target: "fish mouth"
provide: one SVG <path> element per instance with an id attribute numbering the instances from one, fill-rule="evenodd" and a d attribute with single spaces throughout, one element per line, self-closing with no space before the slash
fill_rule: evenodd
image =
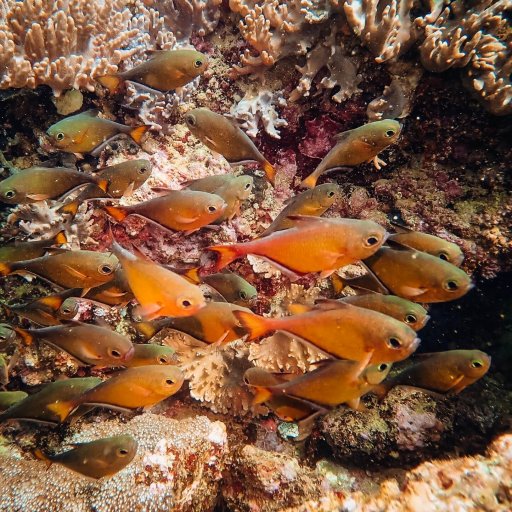
<path id="1" fill-rule="evenodd" d="M 421 341 L 421 339 L 417 337 L 416 337 L 413 341 L 410 346 L 410 350 L 411 348 L 413 353 L 419 346 Z"/>
<path id="2" fill-rule="evenodd" d="M 133 358 L 135 350 L 136 349 L 132 346 L 124 355 L 122 358 L 122 362 L 126 362 Z"/>

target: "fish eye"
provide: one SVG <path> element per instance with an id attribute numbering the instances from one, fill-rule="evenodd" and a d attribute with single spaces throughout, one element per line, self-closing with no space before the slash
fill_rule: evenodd
<path id="1" fill-rule="evenodd" d="M 244 376 L 243 381 L 244 379 L 245 384 L 249 385 L 250 383 L 248 378 Z"/>
<path id="2" fill-rule="evenodd" d="M 160 356 L 158 360 L 160 364 L 166 364 L 168 362 L 166 357 L 164 356 Z"/>
<path id="3" fill-rule="evenodd" d="M 12 198 L 16 195 L 16 191 L 12 190 L 7 190 L 4 194 L 4 195 L 7 199 L 11 199 Z"/>
<path id="4" fill-rule="evenodd" d="M 56 140 L 58 141 L 62 141 L 64 139 L 65 135 L 63 132 L 58 132 L 55 137 Z"/>
<path id="5" fill-rule="evenodd" d="M 194 66 L 197 68 L 201 67 L 203 65 L 203 61 L 200 59 L 199 59 L 194 62 Z"/>
<path id="6" fill-rule="evenodd" d="M 68 314 L 72 313 L 71 312 L 71 309 L 69 307 L 65 307 L 64 309 L 63 307 L 63 313 Z"/>
<path id="7" fill-rule="evenodd" d="M 481 368 L 483 367 L 483 363 L 481 361 L 477 360 L 471 362 L 471 367 L 476 368 Z"/>
<path id="8" fill-rule="evenodd" d="M 333 191 L 329 191 L 327 194 L 328 197 L 330 198 L 334 196 L 335 194 L 335 192 Z"/>
<path id="9" fill-rule="evenodd" d="M 167 379 L 165 380 L 167 381 L 165 381 L 167 385 L 172 385 L 176 382 L 175 381 L 169 378 Z"/>
<path id="10" fill-rule="evenodd" d="M 384 363 L 383 363 L 378 366 L 378 370 L 379 372 L 383 372 L 383 371 L 387 370 L 388 366 L 388 364 Z"/>
<path id="11" fill-rule="evenodd" d="M 247 190 L 251 188 L 251 183 L 246 183 L 244 188 Z"/>
<path id="12" fill-rule="evenodd" d="M 193 115 L 187 115 L 185 119 L 186 123 L 191 126 L 195 126 L 196 123 L 195 118 Z"/>
<path id="13" fill-rule="evenodd" d="M 208 206 L 208 211 L 211 213 L 213 213 L 217 211 L 217 207 L 213 205 L 209 205 L 211 206 Z"/>
<path id="14" fill-rule="evenodd" d="M 112 273 L 113 272 L 113 268 L 110 265 L 104 264 L 98 268 L 99 273 L 104 275 L 108 275 Z"/>
<path id="15" fill-rule="evenodd" d="M 181 306 L 186 309 L 191 307 L 192 306 L 192 302 L 191 301 L 187 299 L 183 299 L 181 302 Z"/>
<path id="16" fill-rule="evenodd" d="M 368 247 L 371 247 L 379 243 L 379 239 L 376 235 L 372 235 L 368 237 L 365 242 Z"/>
<path id="17" fill-rule="evenodd" d="M 127 455 L 128 455 L 129 451 L 123 448 L 119 448 L 117 452 L 119 456 L 123 457 Z"/>
<path id="18" fill-rule="evenodd" d="M 244 290 L 240 291 L 239 296 L 241 299 L 246 300 L 247 298 L 247 294 Z"/>
<path id="19" fill-rule="evenodd" d="M 444 288 L 448 291 L 456 291 L 459 287 L 457 282 L 453 280 L 450 280 L 446 282 Z"/>
<path id="20" fill-rule="evenodd" d="M 448 256 L 446 252 L 440 252 L 438 255 L 439 258 L 445 261 L 448 261 Z"/>
<path id="21" fill-rule="evenodd" d="M 388 130 L 385 132 L 385 136 L 389 138 L 393 136 L 395 133 L 395 131 L 393 130 Z"/>
<path id="22" fill-rule="evenodd" d="M 390 337 L 392 338 L 389 338 L 387 343 L 389 347 L 393 349 L 397 349 L 401 348 L 401 344 L 400 340 L 394 337 Z"/>
<path id="23" fill-rule="evenodd" d="M 138 169 L 138 173 L 141 174 L 145 174 L 147 171 L 148 170 L 144 167 L 142 167 Z"/>
<path id="24" fill-rule="evenodd" d="M 417 322 L 417 317 L 413 314 L 407 314 L 405 318 L 405 323 L 411 324 Z"/>
<path id="25" fill-rule="evenodd" d="M 121 353 L 117 350 L 114 349 L 110 350 L 110 356 L 115 358 L 119 358 L 121 357 Z"/>

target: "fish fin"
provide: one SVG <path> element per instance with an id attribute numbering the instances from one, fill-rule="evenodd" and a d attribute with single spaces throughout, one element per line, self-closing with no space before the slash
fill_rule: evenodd
<path id="1" fill-rule="evenodd" d="M 76 214 L 80 205 L 79 201 L 75 200 L 65 204 L 57 209 L 55 213 L 64 214 L 70 214 L 74 217 Z"/>
<path id="2" fill-rule="evenodd" d="M 371 292 L 375 292 L 387 295 L 390 293 L 388 289 L 380 280 L 369 267 L 362 262 L 363 265 L 367 271 L 367 273 L 359 277 L 351 278 L 344 279 L 344 283 L 352 288 L 365 290 Z"/>
<path id="3" fill-rule="evenodd" d="M 12 273 L 12 266 L 5 262 L 0 262 L 0 276 L 6 276 Z"/>
<path id="4" fill-rule="evenodd" d="M 255 393 L 254 397 L 252 401 L 252 405 L 257 405 L 265 402 L 269 400 L 272 396 L 272 392 L 267 388 L 258 386 L 254 386 Z"/>
<path id="5" fill-rule="evenodd" d="M 50 467 L 53 463 L 49 458 L 48 456 L 43 453 L 41 449 L 38 448 L 34 450 L 33 455 L 38 459 L 45 462 L 46 466 L 47 469 L 51 468 Z"/>
<path id="6" fill-rule="evenodd" d="M 135 189 L 135 182 L 132 181 L 124 191 L 122 195 L 122 197 L 130 197 L 132 196 Z"/>
<path id="7" fill-rule="evenodd" d="M 50 198 L 52 196 L 48 194 L 27 194 L 26 197 L 35 201 L 42 201 Z"/>
<path id="8" fill-rule="evenodd" d="M 320 279 L 325 279 L 331 276 L 335 271 L 335 269 L 331 269 L 333 270 L 325 270 L 320 273 Z"/>
<path id="9" fill-rule="evenodd" d="M 150 125 L 141 125 L 132 129 L 129 133 L 130 137 L 139 145 L 143 136 L 151 127 Z"/>
<path id="10" fill-rule="evenodd" d="M 272 186 L 273 187 L 275 187 L 275 180 L 276 172 L 274 167 L 265 159 L 262 163 L 262 167 L 265 173 L 266 177 L 268 181 Z"/>
<path id="11" fill-rule="evenodd" d="M 117 75 L 104 75 L 99 77 L 96 77 L 96 79 L 103 87 L 107 88 L 110 94 L 115 94 L 119 89 L 123 81 L 121 77 Z"/>
<path id="12" fill-rule="evenodd" d="M 62 304 L 65 299 L 62 296 L 58 295 L 49 295 L 38 300 L 39 303 L 48 306 L 53 310 L 57 310 Z"/>
<path id="13" fill-rule="evenodd" d="M 326 219 L 325 218 L 307 215 L 289 215 L 287 218 L 292 221 L 293 221 L 296 227 L 303 227 L 319 225 L 321 223 L 325 223 Z"/>
<path id="14" fill-rule="evenodd" d="M 288 312 L 293 315 L 302 314 L 307 313 L 315 309 L 314 306 L 304 304 L 296 303 L 292 303 L 287 306 L 287 308 Z"/>
<path id="15" fill-rule="evenodd" d="M 58 232 L 53 238 L 54 243 L 60 245 L 66 244 L 68 241 L 66 235 L 65 230 L 62 230 Z"/>
<path id="16" fill-rule="evenodd" d="M 100 115 L 100 110 L 98 109 L 90 109 L 86 111 L 85 111 L 79 114 L 81 115 L 89 117 L 98 117 L 99 113 Z"/>
<path id="17" fill-rule="evenodd" d="M 407 296 L 412 297 L 417 297 L 423 294 L 426 290 L 425 288 L 421 288 L 406 286 L 401 286 L 400 289 L 403 293 L 407 294 Z"/>
<path id="18" fill-rule="evenodd" d="M 124 207 L 116 206 L 118 207 L 112 206 L 108 206 L 106 205 L 102 207 L 104 208 L 111 217 L 113 217 L 116 221 L 121 222 L 128 216 L 128 213 L 122 208 Z"/>
<path id="19" fill-rule="evenodd" d="M 307 188 L 311 189 L 315 187 L 318 179 L 318 176 L 313 172 L 303 180 L 302 181 L 300 185 L 301 188 Z"/>
<path id="20" fill-rule="evenodd" d="M 396 231 L 398 233 L 409 233 L 413 232 L 413 229 L 405 225 L 392 221 L 390 221 L 390 223 Z"/>
<path id="21" fill-rule="evenodd" d="M 104 179 L 99 179 L 98 183 L 97 184 L 100 189 L 104 192 L 107 192 L 108 187 L 109 183 L 108 180 Z"/>
<path id="22" fill-rule="evenodd" d="M 68 265 L 64 264 L 61 266 L 66 269 L 66 271 L 75 277 L 79 278 L 80 279 L 86 279 L 87 277 L 87 275 Z"/>
<path id="23" fill-rule="evenodd" d="M 393 388 L 393 384 L 392 381 L 388 381 L 390 382 L 385 382 L 378 384 L 374 385 L 371 389 L 370 392 L 376 395 L 380 403 L 389 393 L 392 388 Z"/>
<path id="24" fill-rule="evenodd" d="M 199 267 L 195 267 L 185 271 L 182 275 L 194 283 L 197 284 L 201 283 L 201 279 L 199 273 Z"/>
<path id="25" fill-rule="evenodd" d="M 341 294 L 345 286 L 345 282 L 344 281 L 339 274 L 335 273 L 331 275 L 331 283 L 335 292 L 337 295 Z"/>
<path id="26" fill-rule="evenodd" d="M 58 416 L 61 423 L 65 421 L 69 415 L 73 412 L 76 407 L 75 403 L 71 401 L 59 401 L 46 405 L 46 408 L 53 413 Z"/>
<path id="27" fill-rule="evenodd" d="M 233 314 L 248 334 L 247 340 L 253 340 L 261 337 L 272 329 L 271 328 L 269 320 L 265 318 L 252 313 L 247 312 L 243 311 L 233 311 Z"/>
<path id="28" fill-rule="evenodd" d="M 232 245 L 225 245 L 211 246 L 206 249 L 216 253 L 218 257 L 213 268 L 216 271 L 221 270 L 233 261 L 237 259 L 240 255 L 236 244 Z M 1 273 L 1 266 L 0 271 Z"/>
<path id="29" fill-rule="evenodd" d="M 333 299 L 328 299 L 322 298 L 315 301 L 315 308 L 324 310 L 343 309 L 353 305 Z"/>
<path id="30" fill-rule="evenodd" d="M 24 343 L 28 346 L 32 345 L 33 341 L 34 341 L 34 337 L 28 330 L 18 327 L 12 326 L 12 328 L 21 338 Z"/>
<path id="31" fill-rule="evenodd" d="M 156 304 L 149 304 L 144 306 L 140 305 L 136 306 L 133 310 L 133 312 L 136 316 L 140 316 L 144 321 L 149 321 L 162 316 L 158 313 L 162 310 L 162 305 Z"/>
<path id="32" fill-rule="evenodd" d="M 367 410 L 366 406 L 362 403 L 360 397 L 359 398 L 353 399 L 346 402 L 346 405 L 352 409 L 356 411 L 363 412 L 367 411 Z"/>

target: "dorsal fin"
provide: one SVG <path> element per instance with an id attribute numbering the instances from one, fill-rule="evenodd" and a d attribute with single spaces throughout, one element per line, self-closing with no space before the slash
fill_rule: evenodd
<path id="1" fill-rule="evenodd" d="M 100 110 L 98 109 L 91 109 L 80 113 L 80 115 L 90 117 L 98 117 Z"/>
<path id="2" fill-rule="evenodd" d="M 354 130 L 346 130 L 348 131 L 341 132 L 337 134 L 333 137 L 337 144 L 338 143 L 347 139 L 349 135 L 351 135 Z"/>

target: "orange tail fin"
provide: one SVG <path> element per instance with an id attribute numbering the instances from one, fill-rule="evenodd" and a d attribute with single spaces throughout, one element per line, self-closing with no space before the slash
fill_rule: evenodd
<path id="1" fill-rule="evenodd" d="M 158 330 L 154 327 L 154 324 L 150 322 L 136 322 L 132 325 L 138 333 L 142 335 L 148 340 L 152 338 Z"/>
<path id="2" fill-rule="evenodd" d="M 314 172 L 313 172 L 301 182 L 300 186 L 303 188 L 314 188 L 316 185 L 318 177 L 316 176 Z"/>
<path id="3" fill-rule="evenodd" d="M 128 213 L 121 207 L 107 206 L 103 206 L 103 207 L 116 221 L 121 222 L 127 217 Z"/>
<path id="4" fill-rule="evenodd" d="M 75 200 L 65 204 L 56 210 L 57 213 L 63 213 L 70 214 L 74 217 L 76 214 L 78 210 L 79 206 L 79 202 Z"/>
<path id="5" fill-rule="evenodd" d="M 34 336 L 28 331 L 24 329 L 17 327 L 12 326 L 12 329 L 21 337 L 23 342 L 28 346 L 32 345 L 32 344 L 34 340 Z"/>
<path id="6" fill-rule="evenodd" d="M 118 90 L 123 81 L 118 75 L 105 75 L 96 78 L 97 81 L 103 86 L 108 89 L 110 94 L 115 94 Z"/>
<path id="7" fill-rule="evenodd" d="M 335 273 L 331 275 L 331 282 L 334 290 L 339 296 L 345 287 L 345 283 L 343 279 L 336 273 Z"/>
<path id="8" fill-rule="evenodd" d="M 147 125 L 142 125 L 136 127 L 129 132 L 130 137 L 138 144 L 140 145 L 141 140 L 144 134 L 149 130 L 151 126 Z"/>
<path id="9" fill-rule="evenodd" d="M 12 268 L 11 267 L 8 263 L 0 262 L 0 276 L 6 276 L 10 274 L 12 272 Z"/>
<path id="10" fill-rule="evenodd" d="M 199 275 L 199 268 L 195 267 L 197 268 L 193 268 L 189 269 L 183 273 L 183 276 L 190 280 L 191 281 L 196 284 L 200 284 L 201 283 L 201 279 Z"/>
<path id="11" fill-rule="evenodd" d="M 72 412 L 76 409 L 76 404 L 73 402 L 67 401 L 63 401 L 59 402 L 55 402 L 47 405 L 46 408 L 59 417 L 60 422 L 64 422 Z"/>
<path id="12" fill-rule="evenodd" d="M 237 245 L 225 245 L 213 246 L 206 248 L 218 254 L 218 258 L 214 267 L 216 271 L 220 270 L 236 259 L 241 256 L 237 248 Z"/>
<path id="13" fill-rule="evenodd" d="M 266 160 L 261 164 L 265 173 L 267 179 L 271 184 L 274 188 L 275 184 L 275 180 L 276 172 L 274 167 Z"/>
<path id="14" fill-rule="evenodd" d="M 255 386 L 254 388 L 255 392 L 255 395 L 253 399 L 252 404 L 255 405 L 263 403 L 269 400 L 272 396 L 272 392 L 267 388 Z"/>
<path id="15" fill-rule="evenodd" d="M 33 453 L 36 458 L 45 462 L 47 469 L 52 465 L 52 461 L 38 448 L 36 449 L 35 449 Z"/>
<path id="16" fill-rule="evenodd" d="M 67 243 L 67 241 L 68 241 L 64 230 L 62 230 L 55 235 L 54 240 L 55 244 L 62 245 Z"/>
<path id="17" fill-rule="evenodd" d="M 269 320 L 265 318 L 252 313 L 250 313 L 243 311 L 234 311 L 233 313 L 244 329 L 248 334 L 247 340 L 253 340 L 261 337 L 271 330 L 273 329 L 269 324 Z"/>

